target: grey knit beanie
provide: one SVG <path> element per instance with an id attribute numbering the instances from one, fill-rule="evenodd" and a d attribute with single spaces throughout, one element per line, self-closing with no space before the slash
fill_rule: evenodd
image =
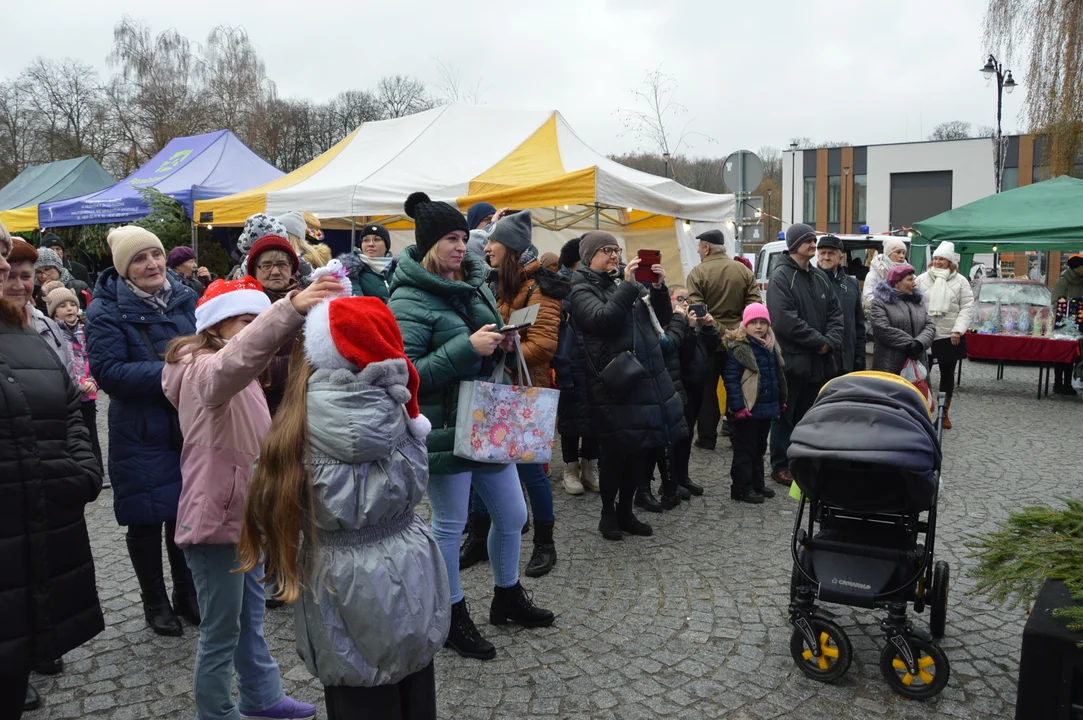
<path id="1" fill-rule="evenodd" d="M 619 247 L 619 243 L 615 236 L 608 232 L 595 230 L 584 234 L 579 243 L 579 247 L 581 262 L 585 265 L 589 265 L 593 256 L 603 247 L 614 246 Z"/>
<path id="2" fill-rule="evenodd" d="M 490 240 L 500 243 L 514 252 L 522 253 L 532 244 L 532 216 L 528 209 L 523 211 L 506 216 L 499 220 L 494 226 L 490 234 Z"/>
<path id="3" fill-rule="evenodd" d="M 792 253 L 802 244 L 810 239 L 815 240 L 815 230 L 809 225 L 802 223 L 792 224 L 786 231 L 785 238 L 788 251 Z"/>

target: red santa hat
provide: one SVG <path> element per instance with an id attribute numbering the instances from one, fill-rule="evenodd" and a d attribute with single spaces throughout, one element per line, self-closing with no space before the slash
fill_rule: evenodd
<path id="1" fill-rule="evenodd" d="M 416 437 L 424 438 L 431 429 L 431 424 L 420 412 L 417 396 L 420 382 L 417 370 L 405 354 L 403 340 L 397 321 L 383 301 L 377 298 L 360 296 L 334 299 L 316 306 L 309 311 L 305 324 L 305 351 L 310 363 L 319 368 L 358 371 L 370 364 L 395 359 L 403 359 L 407 366 L 410 398 L 405 404 L 410 432 Z"/>
<path id="2" fill-rule="evenodd" d="M 257 315 L 269 308 L 271 304 L 260 283 L 250 275 L 231 281 L 219 279 L 210 284 L 197 304 L 195 312 L 196 324 L 196 331 L 201 332 L 229 318 L 247 314 Z"/>

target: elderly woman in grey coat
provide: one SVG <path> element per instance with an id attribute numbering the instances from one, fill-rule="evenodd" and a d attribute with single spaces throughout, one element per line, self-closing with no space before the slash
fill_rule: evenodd
<path id="1" fill-rule="evenodd" d="M 935 333 L 935 324 L 927 312 L 920 292 L 916 288 L 915 270 L 911 265 L 899 264 L 891 268 L 884 280 L 880 281 L 874 289 L 868 315 L 872 328 L 874 343 L 872 370 L 899 374 L 908 360 L 913 359 L 922 363 L 932 344 Z"/>
<path id="2" fill-rule="evenodd" d="M 434 537 L 414 509 L 426 491 L 429 478 L 425 438 L 430 428 L 417 403 L 418 373 L 405 356 L 399 326 L 382 300 L 371 296 L 334 299 L 312 309 L 306 319 L 304 347 L 295 347 L 284 399 L 263 442 L 250 490 L 240 548 L 242 567 L 254 566 L 265 556 L 284 600 L 297 603 L 295 617 L 297 648 L 309 671 L 324 685 L 328 720 L 383 718 L 390 720 L 436 720 L 434 657 L 447 638 L 452 613 L 447 572 Z M 296 451 L 307 446 L 307 458 Z"/>

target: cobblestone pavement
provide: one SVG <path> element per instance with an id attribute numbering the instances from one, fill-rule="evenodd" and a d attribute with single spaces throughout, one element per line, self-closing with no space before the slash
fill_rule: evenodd
<path id="1" fill-rule="evenodd" d="M 970 595 L 966 571 L 974 564 L 964 543 L 968 534 L 988 531 L 1013 508 L 1051 502 L 1080 480 L 1067 474 L 1069 447 L 1059 439 L 1076 436 L 1083 423 L 1083 399 L 1034 399 L 1035 369 L 1008 368 L 1004 381 L 996 382 L 992 366 L 967 363 L 952 415 L 957 429 L 947 432 L 937 553 L 951 563 L 953 578 L 946 636 L 941 643 L 952 663 L 950 685 L 937 699 L 922 703 L 903 700 L 890 692 L 879 674 L 879 613 L 831 607 L 853 640 L 855 659 L 849 673 L 833 686 L 805 680 L 789 658 L 786 613 L 789 571 L 788 538 L 796 503 L 781 496 L 760 507 L 733 503 L 727 497 L 729 450 L 693 451 L 694 476 L 707 486 L 707 495 L 662 516 L 648 516 L 656 536 L 613 543 L 602 540 L 596 530 L 600 501 L 597 495 L 571 497 L 555 486 L 559 563 L 548 577 L 525 581 L 538 603 L 559 613 L 555 627 L 543 630 L 492 628 L 486 623 L 492 580 L 486 565 L 464 571 L 463 583 L 480 629 L 499 648 L 495 661 L 464 660 L 445 650 L 436 659 L 440 718 L 932 718 L 1008 718 L 1013 714 L 1024 611 L 1002 611 Z M 137 586 L 106 491 L 88 514 L 107 629 L 90 643 L 66 655 L 66 671 L 55 678 L 31 677 L 46 702 L 31 720 L 70 718 L 192 718 L 190 682 L 197 631 L 187 627 L 182 638 L 157 637 L 144 625 Z M 287 608 L 269 611 L 265 630 L 291 695 L 322 705 L 322 688 L 310 677 L 293 648 L 292 611 Z M 524 537 L 523 564 L 531 553 L 529 539 Z M 104 439 L 105 402 L 99 414 Z M 562 468 L 555 462 L 552 475 L 559 479 Z"/>

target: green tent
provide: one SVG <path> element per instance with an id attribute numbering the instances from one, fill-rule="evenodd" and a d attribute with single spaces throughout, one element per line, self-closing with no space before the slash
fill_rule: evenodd
<path id="1" fill-rule="evenodd" d="M 1063 176 L 988 196 L 917 223 L 913 227 L 921 234 L 912 238 L 912 259 L 924 265 L 925 248 L 946 241 L 954 242 L 956 252 L 963 256 L 961 271 L 968 273 L 973 254 L 1056 250 L 1075 251 L 1083 250 L 1083 180 Z"/>
<path id="2" fill-rule="evenodd" d="M 39 226 L 38 205 L 46 202 L 66 199 L 101 190 L 114 185 L 117 181 L 90 155 L 27 168 L 7 185 L 0 189 L 0 221 L 12 232 L 31 231 Z"/>

